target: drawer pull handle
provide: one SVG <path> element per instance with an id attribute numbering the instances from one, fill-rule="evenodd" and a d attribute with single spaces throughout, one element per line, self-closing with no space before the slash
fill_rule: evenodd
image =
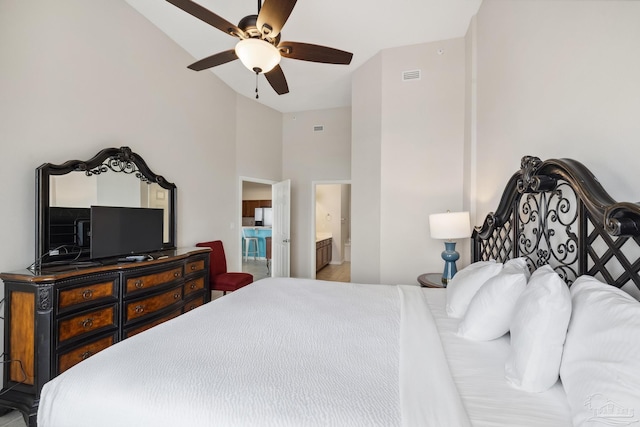
<path id="1" fill-rule="evenodd" d="M 84 351 L 80 356 L 81 360 L 85 360 L 94 354 L 92 351 Z"/>
<path id="2" fill-rule="evenodd" d="M 174 271 L 174 277 L 176 277 L 176 278 L 180 276 L 180 272 L 176 271 L 175 273 Z"/>
<path id="3" fill-rule="evenodd" d="M 194 309 L 195 308 L 197 307 L 194 305 L 190 305 L 188 309 L 188 311 L 190 311 Z"/>
<path id="4" fill-rule="evenodd" d="M 87 318 L 89 319 L 85 319 L 80 322 L 81 326 L 86 329 L 90 328 L 93 326 L 93 322 L 92 318 Z"/>
<path id="5" fill-rule="evenodd" d="M 181 297 L 180 293 L 175 293 L 174 295 L 174 299 L 179 299 Z"/>
<path id="6" fill-rule="evenodd" d="M 87 289 L 82 292 L 82 298 L 86 300 L 88 300 L 92 298 L 93 296 L 93 290 L 89 289 Z"/>
<path id="7" fill-rule="evenodd" d="M 134 309 L 135 313 L 139 313 L 137 314 L 144 312 L 144 306 L 142 305 L 136 305 Z"/>
<path id="8" fill-rule="evenodd" d="M 191 265 L 190 269 L 193 271 L 196 270 L 196 265 Z"/>
<path id="9" fill-rule="evenodd" d="M 197 286 L 195 282 L 193 282 L 190 284 L 190 288 L 191 290 L 196 289 Z"/>
<path id="10" fill-rule="evenodd" d="M 136 280 L 134 284 L 134 286 L 138 289 L 140 289 L 144 287 L 144 282 L 141 280 Z"/>

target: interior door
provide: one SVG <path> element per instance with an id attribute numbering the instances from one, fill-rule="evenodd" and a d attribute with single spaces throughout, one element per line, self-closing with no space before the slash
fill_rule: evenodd
<path id="1" fill-rule="evenodd" d="M 291 206 L 290 199 L 291 183 L 289 179 L 272 185 L 273 222 L 272 231 L 272 277 L 290 277 L 290 212 Z"/>

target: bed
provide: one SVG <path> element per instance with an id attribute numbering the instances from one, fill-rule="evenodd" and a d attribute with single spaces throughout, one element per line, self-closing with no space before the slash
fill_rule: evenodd
<path id="1" fill-rule="evenodd" d="M 514 426 L 629 425 L 640 419 L 640 303 L 634 298 L 640 291 L 640 205 L 614 202 L 585 167 L 574 160 L 524 157 L 519 171 L 509 180 L 498 208 L 473 232 L 472 264 L 462 269 L 446 289 L 430 289 L 406 284 L 373 285 L 284 278 L 264 279 L 106 349 L 51 380 L 41 391 L 38 415 L 38 426 L 212 426 Z"/>

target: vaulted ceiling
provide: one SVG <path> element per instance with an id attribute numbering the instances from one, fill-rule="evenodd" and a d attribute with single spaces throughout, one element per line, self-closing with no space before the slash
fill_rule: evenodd
<path id="1" fill-rule="evenodd" d="M 276 95 L 262 74 L 258 80 L 260 102 L 281 112 L 291 112 L 347 106 L 351 105 L 351 76 L 356 69 L 383 49 L 461 37 L 465 35 L 471 18 L 478 10 L 482 0 L 299 0 L 282 30 L 282 40 L 311 43 L 348 51 L 354 54 L 351 65 L 330 65 L 283 58 L 280 64 L 287 80 L 290 92 L 284 95 Z M 163 0 L 125 0 L 134 8 L 193 56 L 193 61 L 178 65 L 186 67 L 197 60 L 234 47 L 237 40 Z M 256 77 L 237 60 L 199 73 L 213 72 L 236 92 L 255 99 Z M 200 4 L 235 25 L 245 16 L 257 13 L 258 0 L 194 0 Z"/>

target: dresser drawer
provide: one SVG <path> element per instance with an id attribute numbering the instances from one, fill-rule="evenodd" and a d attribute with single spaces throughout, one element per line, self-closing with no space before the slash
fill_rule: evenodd
<path id="1" fill-rule="evenodd" d="M 71 288 L 60 290 L 58 294 L 58 311 L 66 311 L 81 305 L 96 302 L 103 302 L 107 300 L 115 300 L 118 298 L 117 293 L 117 279 L 113 279 L 94 283 L 85 284 Z"/>
<path id="2" fill-rule="evenodd" d="M 109 327 L 117 327 L 116 316 L 116 307 L 114 305 L 86 312 L 68 318 L 62 319 L 58 321 L 58 343 L 63 344 L 66 340 L 96 331 L 102 328 Z"/>
<path id="3" fill-rule="evenodd" d="M 185 313 L 194 309 L 204 304 L 205 302 L 205 296 L 203 293 L 203 295 L 190 299 L 187 301 L 185 301 L 184 310 Z"/>
<path id="4" fill-rule="evenodd" d="M 109 336 L 97 339 L 74 349 L 64 352 L 59 353 L 58 358 L 58 375 L 80 362 L 84 360 L 115 343 L 115 333 Z"/>
<path id="5" fill-rule="evenodd" d="M 172 269 L 142 276 L 130 277 L 126 279 L 126 293 L 131 294 L 155 287 L 164 285 L 173 281 L 179 279 L 183 276 L 182 266 L 179 266 Z"/>
<path id="6" fill-rule="evenodd" d="M 193 273 L 204 270 L 205 268 L 205 261 L 203 260 L 196 260 L 198 261 L 187 262 L 185 268 L 185 275 Z"/>
<path id="7" fill-rule="evenodd" d="M 184 294 L 185 296 L 197 291 L 204 289 L 205 285 L 204 283 L 205 281 L 203 277 L 200 277 L 200 278 L 189 280 L 185 283 L 184 288 Z"/>
<path id="8" fill-rule="evenodd" d="M 182 299 L 182 286 L 181 286 L 154 296 L 126 303 L 126 322 L 136 319 L 146 316 L 171 305 L 180 302 Z"/>
<path id="9" fill-rule="evenodd" d="M 125 338 L 128 338 L 167 321 L 179 316 L 182 312 L 181 308 L 173 311 L 168 314 L 157 319 L 136 327 L 125 330 L 124 335 Z"/>

